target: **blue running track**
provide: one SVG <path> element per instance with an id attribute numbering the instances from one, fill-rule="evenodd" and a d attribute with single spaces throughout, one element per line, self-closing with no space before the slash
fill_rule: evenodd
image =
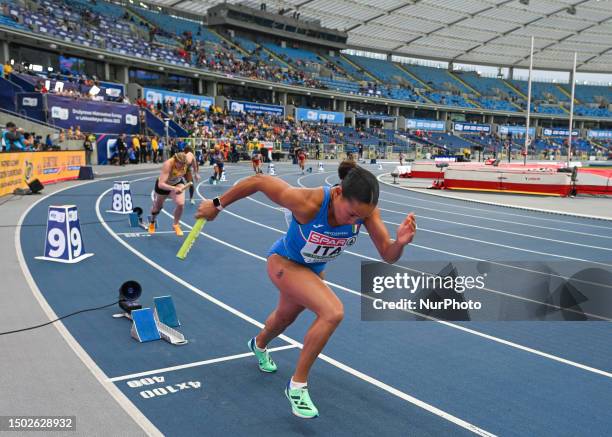
<path id="1" fill-rule="evenodd" d="M 305 313 L 271 346 L 280 371 L 275 374 L 262 374 L 246 346 L 276 304 L 278 293 L 267 277 L 264 258 L 269 248 L 286 228 L 283 213 L 261 193 L 232 205 L 206 226 L 185 262 L 174 257 L 182 241 L 171 232 L 171 215 L 159 214 L 158 234 L 151 236 L 129 227 L 127 217 L 105 212 L 111 205 L 112 179 L 75 186 L 45 198 L 27 212 L 20 235 L 21 249 L 29 271 L 47 302 L 57 315 L 114 302 L 121 283 L 132 278 L 143 285 L 142 306 L 151 306 L 153 297 L 172 294 L 188 345 L 178 347 L 162 341 L 139 344 L 129 336 L 130 321 L 112 318 L 118 307 L 86 313 L 64 320 L 65 327 L 112 383 L 164 434 L 170 436 L 203 435 L 362 435 L 419 436 L 464 435 L 543 436 L 610 435 L 612 428 L 612 328 L 609 322 L 363 322 L 360 307 L 360 263 L 379 256 L 367 235 L 361 235 L 356 245 L 328 266 L 326 278 L 345 306 L 345 318 L 314 367 L 308 385 L 322 417 L 309 421 L 295 418 L 282 391 L 295 366 L 302 339 L 314 316 Z M 499 263 L 526 261 L 556 262 L 567 267 L 566 275 L 587 267 L 612 268 L 612 227 L 609 222 L 467 203 L 381 185 L 380 209 L 393 237 L 396 224 L 410 211 L 416 212 L 419 229 L 413 244 L 407 247 L 401 261 L 455 261 L 479 259 Z M 77 204 L 85 248 L 96 255 L 77 264 L 61 264 L 35 260 L 43 251 L 47 207 L 60 204 Z M 294 185 L 312 187 L 336 183 L 335 168 L 301 177 L 294 166 L 280 166 L 280 177 Z M 156 173 L 130 176 L 134 205 L 149 211 Z M 216 186 L 199 184 L 196 196 L 210 198 L 223 192 L 238 179 L 253 173 L 245 166 L 228 166 L 229 182 Z M 187 205 L 183 219 L 185 231 L 194 223 L 195 206 Z M 502 284 L 500 291 L 520 295 L 512 284 Z"/>

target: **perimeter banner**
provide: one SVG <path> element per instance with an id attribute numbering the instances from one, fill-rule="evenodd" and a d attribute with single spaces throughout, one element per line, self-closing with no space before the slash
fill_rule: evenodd
<path id="1" fill-rule="evenodd" d="M 488 124 L 464 123 L 460 122 L 455 122 L 453 126 L 454 131 L 459 132 L 476 133 L 480 133 L 482 132 L 487 133 L 491 133 L 491 126 Z"/>
<path id="2" fill-rule="evenodd" d="M 133 105 L 108 102 L 100 102 L 53 95 L 46 95 L 48 115 L 48 122 L 62 128 L 80 127 L 81 132 L 128 134 L 139 133 L 138 124 L 139 126 L 138 107 Z"/>
<path id="3" fill-rule="evenodd" d="M 446 123 L 445 121 L 425 119 L 406 119 L 406 124 L 405 128 L 415 130 L 413 129 L 428 131 L 437 131 L 442 132 L 446 130 Z"/>
<path id="4" fill-rule="evenodd" d="M 43 93 L 29 92 L 27 93 L 18 93 L 16 96 L 17 111 L 31 118 L 45 122 L 45 110 Z"/>
<path id="5" fill-rule="evenodd" d="M 151 88 L 145 88 L 143 90 L 146 101 L 155 103 L 167 101 L 172 101 L 178 103 L 186 103 L 192 106 L 199 106 L 208 110 L 209 107 L 215 103 L 214 97 L 175 92 Z"/>
<path id="6" fill-rule="evenodd" d="M 569 136 L 569 129 L 563 128 L 543 128 L 542 131 L 542 135 L 545 136 L 566 137 Z M 579 130 L 575 129 L 577 130 L 572 130 L 572 136 L 574 137 L 578 137 L 580 133 Z"/>
<path id="7" fill-rule="evenodd" d="M 526 131 L 526 127 L 524 126 L 501 125 L 500 125 L 497 132 L 501 135 L 506 135 L 510 134 L 515 135 L 525 135 Z M 529 131 L 529 135 L 534 137 L 535 133 L 535 128 L 530 126 Z"/>
<path id="8" fill-rule="evenodd" d="M 39 179 L 41 183 L 46 184 L 69 180 L 73 180 L 78 178 L 80 167 L 85 165 L 85 151 L 55 151 L 53 152 L 36 152 L 0 153 L 0 196 L 11 193 L 17 188 L 27 188 L 26 180 Z"/>
<path id="9" fill-rule="evenodd" d="M 11 193 L 18 188 L 25 188 L 28 186 L 25 182 L 25 164 L 27 153 L 0 153 L 0 196 Z"/>
<path id="10" fill-rule="evenodd" d="M 230 112 L 237 113 L 244 113 L 265 114 L 281 116 L 285 115 L 284 114 L 284 107 L 282 106 L 241 101 L 229 100 L 229 108 Z"/>
<path id="11" fill-rule="evenodd" d="M 612 139 L 612 131 L 608 130 L 589 130 L 587 135 L 589 138 L 608 139 Z"/>
<path id="12" fill-rule="evenodd" d="M 296 118 L 298 121 L 321 122 L 332 123 L 337 124 L 344 125 L 345 121 L 345 116 L 343 112 L 338 112 L 317 110 L 308 108 L 296 108 Z"/>

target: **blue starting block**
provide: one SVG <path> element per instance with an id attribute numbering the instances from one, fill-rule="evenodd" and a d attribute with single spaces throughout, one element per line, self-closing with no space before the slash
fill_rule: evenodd
<path id="1" fill-rule="evenodd" d="M 183 345 L 188 343 L 183 334 L 173 328 L 180 326 L 175 307 L 171 296 L 154 297 L 154 309 L 148 308 L 134 310 L 113 315 L 114 318 L 127 318 L 132 320 L 131 334 L 133 338 L 140 342 L 147 342 L 162 339 L 174 345 Z"/>
<path id="2" fill-rule="evenodd" d="M 142 219 L 143 210 L 139 207 L 134 207 L 132 212 L 129 212 L 128 215 L 130 227 L 140 227 L 144 229 L 146 229 L 146 227 Z"/>
<path id="3" fill-rule="evenodd" d="M 138 214 L 132 212 L 130 213 L 129 214 L 129 219 L 130 227 L 140 227 L 140 222 Z"/>
<path id="4" fill-rule="evenodd" d="M 131 318 L 133 322 L 132 324 L 131 333 L 132 337 L 140 342 L 145 342 L 159 340 L 161 339 L 160 333 L 158 329 L 153 310 L 150 308 L 145 308 L 143 309 L 135 310 L 130 313 Z"/>
<path id="5" fill-rule="evenodd" d="M 180 326 L 180 325 L 174 303 L 171 296 L 162 296 L 154 298 L 154 308 L 156 319 L 160 322 L 170 327 L 174 328 Z"/>

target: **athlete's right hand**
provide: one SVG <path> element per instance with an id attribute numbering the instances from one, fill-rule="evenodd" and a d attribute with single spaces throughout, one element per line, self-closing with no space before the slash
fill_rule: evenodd
<path id="1" fill-rule="evenodd" d="M 214 205 L 212 200 L 203 200 L 199 206 L 196 215 L 196 219 L 204 218 L 209 221 L 214 220 L 219 212 Z"/>

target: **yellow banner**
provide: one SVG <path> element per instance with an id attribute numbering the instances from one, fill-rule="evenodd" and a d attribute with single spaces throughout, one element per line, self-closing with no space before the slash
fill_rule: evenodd
<path id="1" fill-rule="evenodd" d="M 51 152 L 0 153 L 0 196 L 11 193 L 17 188 L 27 188 L 26 180 L 39 179 L 42 184 L 46 184 L 69 180 L 77 179 L 80 167 L 85 165 L 85 151 L 54 151 Z"/>
<path id="2" fill-rule="evenodd" d="M 25 165 L 26 157 L 31 153 L 0 153 L 0 196 L 11 193 L 17 188 L 27 188 L 27 184 L 25 182 Z"/>

